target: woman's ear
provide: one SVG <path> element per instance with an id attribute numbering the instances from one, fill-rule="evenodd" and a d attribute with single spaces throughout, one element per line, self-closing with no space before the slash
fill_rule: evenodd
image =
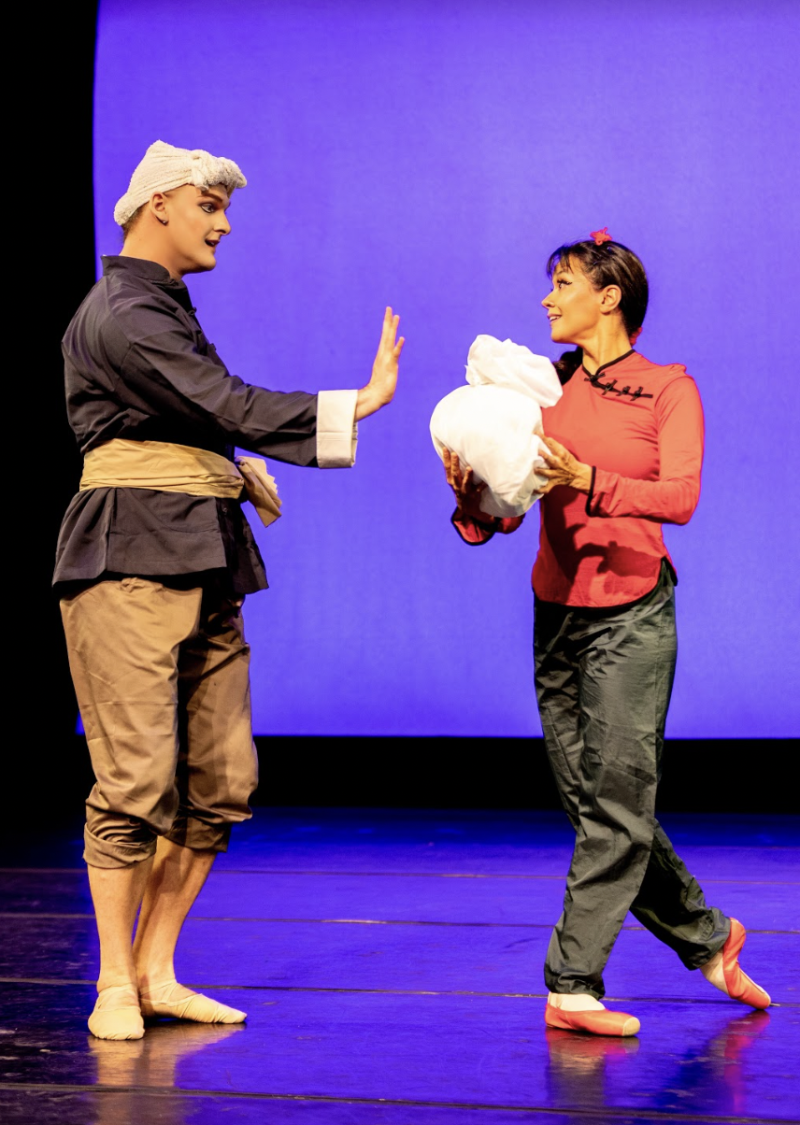
<path id="1" fill-rule="evenodd" d="M 610 285 L 603 289 L 600 302 L 601 310 L 605 315 L 616 311 L 619 307 L 622 295 L 620 286 Z"/>

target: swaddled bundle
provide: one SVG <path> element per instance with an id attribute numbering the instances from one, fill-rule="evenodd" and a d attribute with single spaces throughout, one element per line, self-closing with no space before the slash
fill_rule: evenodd
<path id="1" fill-rule="evenodd" d="M 466 372 L 467 385 L 452 392 L 438 403 L 431 418 L 430 429 L 435 448 L 441 458 L 444 447 L 456 454 L 462 464 L 472 468 L 475 479 L 487 483 L 480 502 L 481 510 L 492 516 L 506 517 L 523 515 L 538 498 L 547 481 L 535 469 L 545 467 L 540 454 L 547 451 L 539 437 L 542 432 L 541 408 L 555 405 L 562 393 L 558 377 L 550 361 L 509 340 L 502 342 L 491 336 L 479 335 L 470 347 Z"/>

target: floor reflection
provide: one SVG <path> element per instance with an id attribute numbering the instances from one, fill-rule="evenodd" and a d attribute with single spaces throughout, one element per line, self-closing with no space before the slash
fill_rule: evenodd
<path id="1" fill-rule="evenodd" d="M 585 1035 L 569 1031 L 547 1028 L 545 1032 L 548 1053 L 547 1084 L 550 1103 L 555 1108 L 585 1108 L 607 1105 L 606 1086 L 608 1072 L 632 1059 L 640 1049 L 640 1040 L 636 1037 L 617 1038 Z"/>
<path id="2" fill-rule="evenodd" d="M 244 1025 L 175 1023 L 148 1025 L 145 1037 L 135 1042 L 103 1040 L 88 1036 L 88 1047 L 96 1066 L 95 1082 L 97 1086 L 116 1089 L 120 1093 L 112 1099 L 99 1099 L 91 1125 L 140 1125 L 150 1119 L 146 1108 L 149 1099 L 148 1090 L 171 1090 L 179 1086 L 178 1064 L 184 1059 L 245 1031 Z M 159 1125 L 185 1125 L 190 1108 L 184 1099 L 175 1098 L 159 1101 Z"/>
<path id="3" fill-rule="evenodd" d="M 680 1100 L 719 1114 L 739 1116 L 747 1110 L 748 1093 L 744 1064 L 749 1049 L 770 1024 L 770 1015 L 765 1011 L 753 1011 L 734 1019 L 709 1039 L 688 1049 L 682 1057 L 669 1056 L 658 1070 L 653 1105 L 659 1110 L 672 1110 L 683 1107 L 674 1103 L 676 1090 L 681 1091 Z M 627 1038 L 595 1037 L 547 1028 L 547 1087 L 553 1108 L 597 1108 L 616 1103 L 615 1087 L 629 1087 L 635 1078 L 642 1094 L 652 1081 L 652 1055 L 646 1060 L 650 1065 L 632 1072 L 630 1067 L 641 1046 L 639 1037 Z"/>
<path id="4" fill-rule="evenodd" d="M 760 1035 L 769 1028 L 770 1017 L 767 1011 L 754 1010 L 729 1022 L 724 1028 L 699 1047 L 686 1052 L 678 1064 L 678 1071 L 670 1079 L 669 1085 L 677 1084 L 696 1104 L 713 1105 L 713 1111 L 718 1114 L 745 1115 L 751 1098 L 746 1097 L 748 1093 L 744 1063 L 749 1049 Z M 656 1106 L 661 1109 L 661 1099 L 656 1099 Z"/>

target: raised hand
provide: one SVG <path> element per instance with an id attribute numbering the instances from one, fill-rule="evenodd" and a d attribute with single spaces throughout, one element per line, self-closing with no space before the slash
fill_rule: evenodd
<path id="1" fill-rule="evenodd" d="M 384 316 L 380 340 L 369 383 L 358 392 L 355 419 L 359 420 L 375 412 L 392 401 L 396 388 L 398 373 L 398 363 L 405 341 L 403 337 L 397 338 L 397 330 L 399 323 L 399 315 L 394 315 L 391 307 L 387 307 Z"/>

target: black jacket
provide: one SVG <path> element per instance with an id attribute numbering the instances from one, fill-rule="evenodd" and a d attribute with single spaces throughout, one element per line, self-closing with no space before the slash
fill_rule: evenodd
<path id="1" fill-rule="evenodd" d="M 275 392 L 247 384 L 229 373 L 198 325 L 187 287 L 154 262 L 126 257 L 108 257 L 103 260 L 104 276 L 89 293 L 67 329 L 63 342 L 68 418 L 83 454 L 112 438 L 171 442 L 207 449 L 230 458 L 235 446 L 275 459 L 301 465 L 316 465 L 317 395 Z M 142 489 L 102 488 L 77 493 L 66 511 L 58 542 L 54 583 L 93 580 L 105 575 L 171 576 L 226 570 L 234 592 L 242 595 L 267 586 L 264 564 L 238 501 Z"/>

